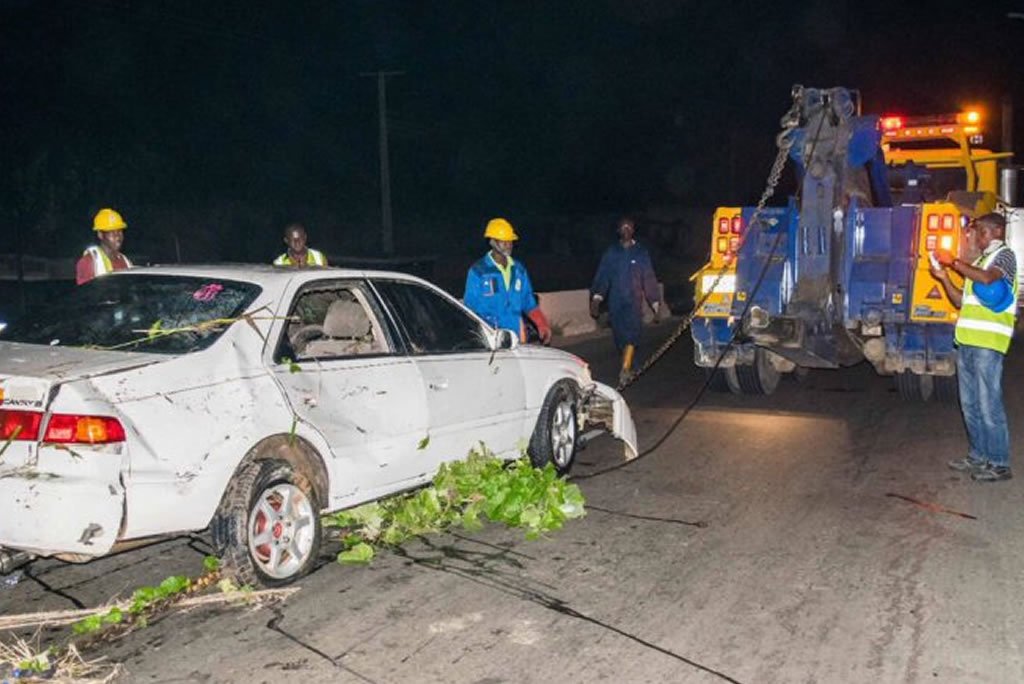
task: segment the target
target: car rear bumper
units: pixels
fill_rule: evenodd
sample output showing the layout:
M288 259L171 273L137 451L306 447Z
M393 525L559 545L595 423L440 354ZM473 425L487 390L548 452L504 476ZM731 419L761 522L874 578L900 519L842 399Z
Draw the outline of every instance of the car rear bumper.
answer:
M16 466L0 465L0 547L30 552L38 555L73 554L96 556L109 552L117 539L124 514L125 493L120 478L120 455L95 451L75 453L50 447L42 447L35 463Z

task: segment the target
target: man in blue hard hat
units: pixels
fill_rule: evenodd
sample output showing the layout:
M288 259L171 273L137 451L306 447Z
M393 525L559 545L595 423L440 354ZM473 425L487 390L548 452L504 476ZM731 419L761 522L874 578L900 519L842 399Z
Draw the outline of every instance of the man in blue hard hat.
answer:
M955 329L955 340L958 347L957 367L960 402L968 437L969 447L967 456L950 462L949 467L970 474L973 480L987 482L1011 479L1008 426L1002 395L1002 377L1003 361L1013 335L1017 306L1018 284L1015 253L1005 244L1006 222L1004 215L992 212L973 220L968 226L968 235L980 256L970 264L943 250L934 253L940 267L932 267L932 273L942 284L951 302L961 310ZM951 282L947 269L951 269L965 278L962 290Z

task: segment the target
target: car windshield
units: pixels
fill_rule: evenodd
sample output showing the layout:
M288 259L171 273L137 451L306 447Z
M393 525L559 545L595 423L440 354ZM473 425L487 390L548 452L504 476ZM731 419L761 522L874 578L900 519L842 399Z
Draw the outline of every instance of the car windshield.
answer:
M74 289L59 304L29 312L0 332L0 340L55 346L67 346L173 354L193 352L210 346L223 332L257 297L262 288L254 284L213 278L158 275L119 275L97 278Z

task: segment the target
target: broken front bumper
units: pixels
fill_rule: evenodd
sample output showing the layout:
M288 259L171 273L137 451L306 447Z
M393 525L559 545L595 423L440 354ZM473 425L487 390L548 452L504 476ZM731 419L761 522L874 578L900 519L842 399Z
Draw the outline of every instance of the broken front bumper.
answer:
M591 389L583 398L584 422L600 425L614 436L622 441L625 447L627 461L639 455L635 425L630 410L623 397L614 388L599 382L594 382Z
M14 442L0 465L0 547L31 552L38 555L71 554L98 556L109 552L117 539L124 513L125 492L121 482L121 446L76 451L50 446L25 445ZM27 451L22 459L11 453L16 448Z

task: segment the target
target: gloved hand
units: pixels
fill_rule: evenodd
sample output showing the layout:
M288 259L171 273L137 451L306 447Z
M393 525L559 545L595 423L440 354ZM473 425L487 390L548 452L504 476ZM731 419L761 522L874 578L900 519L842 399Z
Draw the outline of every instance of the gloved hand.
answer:
M525 315L533 322L536 327L541 338L542 343L545 345L549 344L552 336L552 331L548 322L540 307L536 307Z
M655 324L661 323L661 311L660 302L652 302L651 306L653 313L653 319Z
M599 317L600 309L600 302L602 301L600 298L592 297L589 304L590 316L595 319Z
M942 249L938 249L933 253L937 261L943 266L951 266L955 260L955 256L950 251Z

